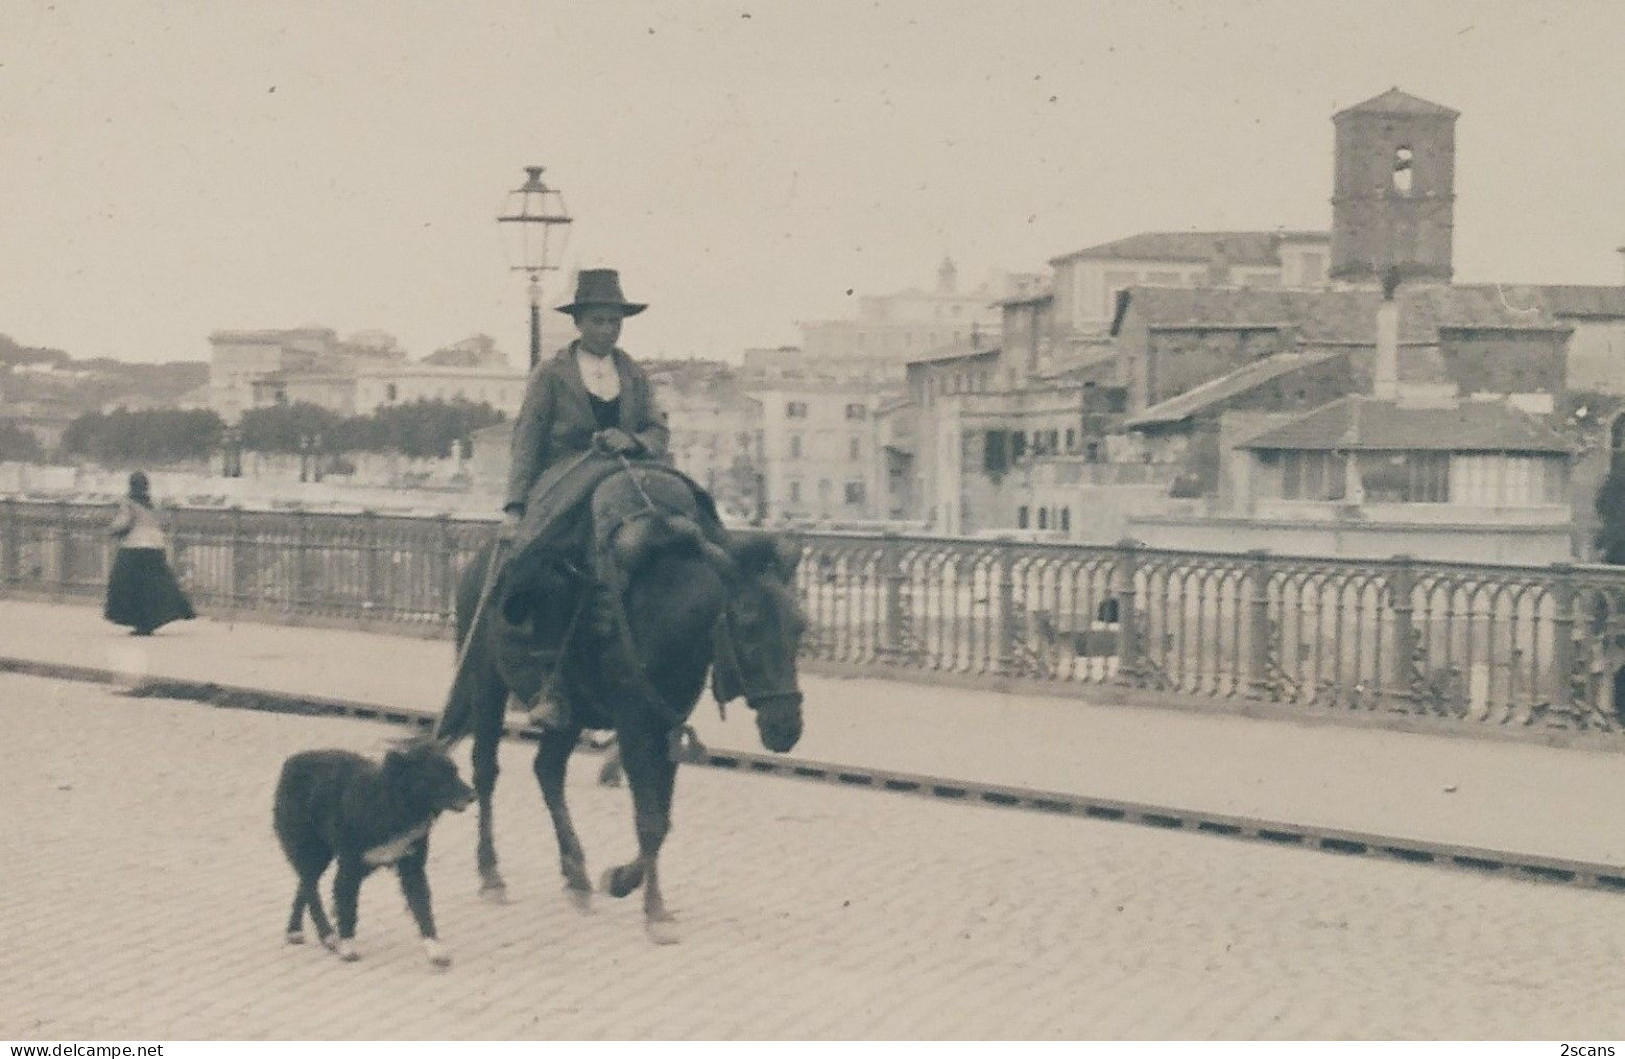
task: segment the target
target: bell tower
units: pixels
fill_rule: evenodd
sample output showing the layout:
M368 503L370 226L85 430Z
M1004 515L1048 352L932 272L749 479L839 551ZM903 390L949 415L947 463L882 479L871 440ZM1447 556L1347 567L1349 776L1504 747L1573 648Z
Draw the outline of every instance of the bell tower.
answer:
M1405 94L1397 88L1334 114L1335 152L1331 278L1352 283L1374 283L1389 275L1399 279L1448 282L1452 275L1454 134L1458 111Z

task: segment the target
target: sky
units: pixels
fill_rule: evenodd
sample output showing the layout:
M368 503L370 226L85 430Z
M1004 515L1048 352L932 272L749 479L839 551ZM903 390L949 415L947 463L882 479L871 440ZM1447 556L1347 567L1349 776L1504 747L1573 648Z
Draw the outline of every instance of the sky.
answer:
M312 325L390 332L413 357L483 331L519 366L528 344L525 280L510 271L495 216L528 165L543 165L575 220L562 271L543 292L548 305L565 303L571 268L619 267L628 298L652 304L622 332L622 346L637 355L735 357L742 348L798 342L797 322L851 316L859 296L931 285L943 256L952 256L966 285L997 271L1043 271L1050 257L1145 230L1329 228L1333 112L1395 87L1457 109L1456 277L1462 281L1621 283L1625 220L1625 3L1590 2L1028 0L734 2L285 0L274 3L0 0L0 332L22 343L135 361L207 358L211 330ZM569 338L569 319L548 312L546 344Z

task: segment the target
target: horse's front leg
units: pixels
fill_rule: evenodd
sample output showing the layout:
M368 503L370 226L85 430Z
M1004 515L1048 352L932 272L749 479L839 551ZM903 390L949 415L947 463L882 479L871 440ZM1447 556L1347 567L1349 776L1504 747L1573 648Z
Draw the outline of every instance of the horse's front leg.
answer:
M579 911L589 911L592 886L586 867L584 851L571 819L565 796L565 781L569 759L582 732L578 724L564 729L542 728L534 770L554 827L560 858L560 867L567 893Z
M658 880L658 855L670 827L670 808L676 765L670 760L664 733L659 731L620 732L622 760L632 794L639 853L635 860L607 871L602 885L615 897L627 896L640 885L645 885L644 902L647 934L658 944L673 944L678 938L671 926L673 918L666 909Z

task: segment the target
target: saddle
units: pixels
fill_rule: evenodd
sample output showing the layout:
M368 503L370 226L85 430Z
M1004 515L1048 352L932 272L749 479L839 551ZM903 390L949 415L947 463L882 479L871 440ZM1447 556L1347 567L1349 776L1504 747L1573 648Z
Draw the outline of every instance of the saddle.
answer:
M575 637L590 635L601 640L617 632L618 600L639 559L674 539L688 539L695 547L720 546L726 537L709 494L685 474L662 462L591 454L551 470L533 487L519 535L498 574L492 604L506 670L515 677L514 694L527 703L553 684L562 649Z

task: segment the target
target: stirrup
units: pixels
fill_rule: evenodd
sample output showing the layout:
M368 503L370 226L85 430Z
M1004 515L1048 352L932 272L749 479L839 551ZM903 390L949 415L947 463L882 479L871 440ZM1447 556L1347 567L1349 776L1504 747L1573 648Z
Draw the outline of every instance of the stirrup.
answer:
M544 693L538 696L537 700L527 711L527 718L530 724L539 728L565 729L571 724L571 714L568 705L560 700Z

